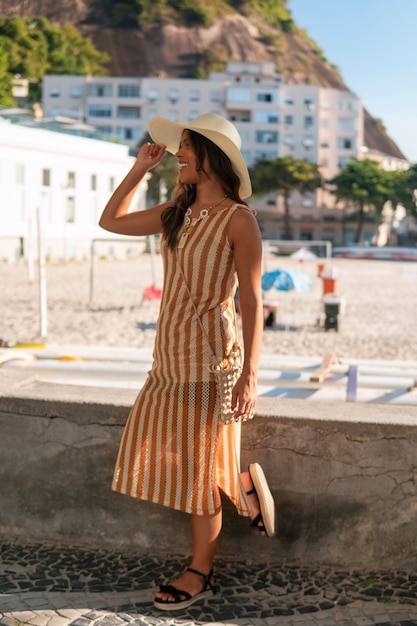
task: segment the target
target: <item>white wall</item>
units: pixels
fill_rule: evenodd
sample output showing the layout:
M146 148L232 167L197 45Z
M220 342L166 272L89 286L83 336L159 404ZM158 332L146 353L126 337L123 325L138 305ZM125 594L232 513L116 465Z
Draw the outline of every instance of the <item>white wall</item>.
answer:
M14 124L0 118L0 260L14 260L20 253L20 243L19 238L23 238L25 258L36 234L36 214L39 209L46 254L52 259L82 258L89 255L91 239L101 237L117 239L121 238L99 229L98 220L112 190L118 185L133 163L133 158L129 156L127 146ZM140 189L132 205L132 209L145 209L146 182ZM49 184L44 184L45 171L49 171ZM71 184L69 173L73 173L75 182ZM95 176L95 190L91 183Z

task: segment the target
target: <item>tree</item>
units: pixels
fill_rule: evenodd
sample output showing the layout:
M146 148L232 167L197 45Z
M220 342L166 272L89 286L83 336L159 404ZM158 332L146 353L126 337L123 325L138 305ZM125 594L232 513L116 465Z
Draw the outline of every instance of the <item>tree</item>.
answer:
M366 208L373 208L380 214L386 201L394 199L394 181L393 172L386 171L381 168L378 162L370 159L361 160L354 158L345 165L345 167L331 180L327 182L336 188L330 190L336 197L336 201L345 200L351 202L357 211L357 228L355 236L355 243L360 243L365 218Z
M395 171L394 189L396 204L401 203L411 215L417 215L416 199L417 187L417 164L413 164L407 170Z
M40 99L40 81L45 73L103 75L107 73L103 65L109 61L108 55L95 49L91 41L80 34L76 28L70 25L59 26L42 17L24 18L15 17L8 19L0 17L0 75L1 79L0 98L0 104L7 106L13 105L12 90L12 80L15 75L19 75L30 80L31 92L32 99Z
M280 157L269 160L259 160L251 169L251 177L254 193L256 195L277 190L278 193L282 193L285 211L284 216L284 239L291 239L290 216L290 208L289 201L291 194L295 191L302 193L311 192L321 186L321 176L317 166L304 160L297 160L290 156Z

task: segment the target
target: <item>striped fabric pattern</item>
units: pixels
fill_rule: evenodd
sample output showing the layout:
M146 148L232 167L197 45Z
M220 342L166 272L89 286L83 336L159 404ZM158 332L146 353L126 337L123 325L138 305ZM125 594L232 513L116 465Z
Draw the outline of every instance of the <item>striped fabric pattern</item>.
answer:
M112 487L115 491L193 514L204 515L216 513L221 506L219 489L229 497L241 515L250 515L239 478L240 466L240 425L236 424L226 426L219 422L216 386L213 376L208 369L211 353L203 336L180 270L175 252L170 251L162 239L161 248L165 276L156 336L153 365L131 411L122 436ZM236 277L233 254L227 239L228 225L234 210L243 210L235 206L219 211L200 221L192 230L184 247L178 250L179 259L205 329L218 356L226 356L237 339L234 320L234 295L236 287Z

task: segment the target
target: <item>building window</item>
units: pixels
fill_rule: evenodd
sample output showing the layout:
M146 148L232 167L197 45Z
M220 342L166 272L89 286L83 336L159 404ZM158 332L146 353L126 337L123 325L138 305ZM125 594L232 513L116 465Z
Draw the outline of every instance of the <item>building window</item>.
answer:
M75 221L75 197L73 196L68 196L66 200L66 222L69 223L74 223Z
M42 169L42 186L49 187L51 184L51 170L49 169Z
M255 152L255 158L258 160L273 159L277 157L277 150L258 150L256 151Z
M168 92L168 98L172 104L178 102L179 98L179 93L178 89L170 89Z
M88 87L88 96L93 97L112 97L113 90L111 84L89 84Z
M292 135L285 135L283 139L283 143L288 146L294 146L294 136Z
M96 130L100 133L104 134L105 135L112 135L112 126L106 126L98 125L97 127L96 125Z
M314 198L310 195L305 194L307 195L302 195L302 206L306 207L310 207L314 206Z
M70 110L70 116L71 118L79 120L81 117L81 111L79 107L71 107Z
M90 117L112 117L112 107L108 105L90 105L88 106L87 115Z
M119 107L118 110L117 116L118 118L127 119L139 119L140 117L140 112L138 107Z
M97 191L97 176L96 174L92 174L90 180L90 187L91 191Z
M277 143L278 141L278 132L264 131L257 131L256 134L256 142L259 143Z
M59 87L51 87L49 93L50 97L54 98L55 97L60 97L61 93L61 91Z
M220 100L220 93L217 91L212 91L210 94L210 101L213 102L219 102Z
M344 150L351 150L355 149L355 141L351 138L338 137L338 148Z
M305 148L309 148L313 146L314 144L314 140L313 136L309 135L305 135L303 139L303 144Z
M284 101L285 105L294 105L294 98L292 97L286 97Z
M305 98L304 100L304 104L307 108L311 109L314 108L314 102L312 98Z
M354 101L350 99L340 99L338 103L338 109L341 111L354 111L356 110L356 106Z
M118 96L121 97L134 98L138 98L140 94L139 87L138 85L120 84L118 87Z
M76 185L76 176L75 172L71 171L70 170L67 174L67 188L69 188L74 189Z
M355 130L355 122L354 118L338 118L338 120L337 125L339 130L348 130L352 131Z
M128 127L117 127L116 132L118 137L123 140L129 140L127 141L135 140L139 140L141 137L141 132L140 128L134 127L136 128Z
M179 114L178 110L174 109L172 109L168 111L168 118L174 121L178 121L179 119Z
M158 100L159 96L159 91L156 89L150 88L152 89L148 89L147 94L147 99L152 103Z
M257 102L270 103L277 103L278 101L278 92L274 91L276 92L259 92L256 94L256 98Z
M200 91L198 90L190 90L189 95L189 100L192 102L196 102L200 101Z
M259 111L255 111L254 121L257 123L262 124L278 123L279 122L279 118L277 113L275 112L261 111L257 110Z
M193 110L191 111L190 111L188 115L188 119L191 121L197 118L199 115L200 114L199 111Z
M307 129L312 127L314 123L314 120L312 116L305 116L304 119L304 128L306 128Z
M284 124L287 125L292 125L294 120L294 119L293 115L285 115L284 120Z
M232 87L227 90L227 101L229 102L250 103L252 98L252 94L250 89L240 88L236 87Z
M73 87L70 92L70 97L73 98L81 98L82 96L82 92L81 88L77 87Z

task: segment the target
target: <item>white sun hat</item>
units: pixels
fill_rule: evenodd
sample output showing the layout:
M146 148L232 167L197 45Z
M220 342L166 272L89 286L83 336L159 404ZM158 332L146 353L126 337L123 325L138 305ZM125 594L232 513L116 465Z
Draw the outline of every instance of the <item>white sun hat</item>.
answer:
M235 172L240 180L240 187L239 192L242 199L249 197L252 193L251 183L247 166L240 151L241 143L241 138L235 126L228 120L216 114L204 114L185 124L177 122L167 118L158 116L151 119L148 125L148 132L155 143L165 145L168 152L175 154L178 150L182 134L185 129L189 129L198 133L210 140L228 156Z

